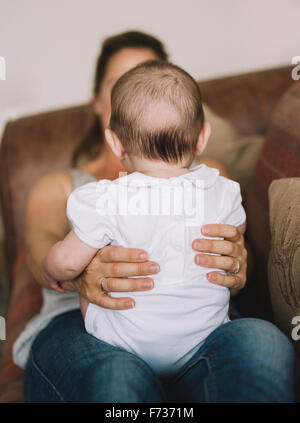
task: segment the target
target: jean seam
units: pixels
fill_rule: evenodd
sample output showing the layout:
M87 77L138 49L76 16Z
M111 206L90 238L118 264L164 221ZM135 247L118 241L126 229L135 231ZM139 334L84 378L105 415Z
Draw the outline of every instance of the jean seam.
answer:
M183 372L176 376L172 381L173 384L175 384L187 373L195 366L200 362L203 361L206 363L207 371L208 369L208 374L203 380L205 400L206 403L210 403L215 401L216 395L216 391L215 386L213 383L213 376L216 365L215 355L212 351L211 353L198 356L192 363L185 368Z
M205 360L208 370L208 375L205 377L204 382L205 402L209 403L216 402L216 389L214 381L214 377L213 377L216 366L215 364L216 362L214 353L211 353L207 356L200 357Z
M157 389L159 390L162 396L166 399L166 394L164 389L159 378L157 378L155 373L151 366L150 366L139 356L132 353L128 351L126 351L121 348L120 347L119 351L124 352L124 351L129 354L131 355L131 359L135 359L137 367L142 370L148 369L146 370L150 372Z
M34 358L33 352L31 352L31 358L32 364L35 369L39 374L42 379L49 385L57 396L62 402L66 402L63 397L60 393L55 386L44 373L40 367L39 367Z
M211 342L215 339L216 333L220 327L225 325L233 321L230 321L223 324L218 327L213 331L211 333L205 340L198 351L194 354L200 354L198 353L202 354L197 357L192 356L190 364L186 363L188 365L182 369L181 370L178 375L176 375L172 381L172 382L176 382L188 371L199 362L200 359L205 359L205 353ZM212 355L211 351L209 354Z

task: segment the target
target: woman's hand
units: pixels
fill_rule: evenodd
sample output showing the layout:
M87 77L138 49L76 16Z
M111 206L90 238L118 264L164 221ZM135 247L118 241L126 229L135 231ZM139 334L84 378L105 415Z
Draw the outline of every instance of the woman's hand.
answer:
M235 226L220 224L210 224L202 227L202 235L212 237L221 237L225 240L201 239L194 240L192 246L195 251L203 253L195 256L195 263L204 267L218 268L228 272L226 275L215 272L211 272L206 275L209 282L227 287L231 289L231 295L237 294L240 290L244 288L246 282L247 260L247 251L244 245L244 237ZM220 256L209 255L204 253L210 253L219 254ZM240 270L236 274L232 273L236 270Z
M136 302L130 297L114 298L107 293L111 292L122 292L145 291L152 289L154 285L152 278L139 277L129 278L133 276L142 276L159 273L159 266L157 263L148 261L148 254L143 250L113 246L107 246L100 250L81 275L80 277L72 281L61 283L62 288L68 290L77 291L90 302L105 308L119 310L133 308Z
M130 292L151 290L155 284L151 278L142 276L159 273L159 267L157 263L148 261L147 253L143 250L112 246L107 246L100 250L79 278L69 282L60 283L63 289L77 291L90 302L105 308L119 310L132 308L135 304L134 300L129 297L115 298L110 296L108 292ZM193 249L204 254L197 254L195 258L196 263L202 266L222 269L228 272L232 272L239 266L239 273L223 275L217 272L212 272L207 275L209 281L230 288L233 295L243 288L246 282L247 252L244 246L244 239L236 227L228 225L207 225L201 229L204 236L223 237L225 240L196 239L193 243ZM222 254L220 256L212 256L204 253Z

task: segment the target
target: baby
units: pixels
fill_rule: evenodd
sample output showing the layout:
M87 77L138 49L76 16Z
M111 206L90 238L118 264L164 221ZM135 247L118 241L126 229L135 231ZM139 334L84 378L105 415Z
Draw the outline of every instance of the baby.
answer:
M144 249L149 253L150 259L159 263L160 271L154 278L154 287L151 291L131 293L136 305L133 309L119 311L101 308L81 297L80 304L87 332L99 339L138 355L148 363L159 376L166 377L176 374L201 346L209 334L219 326L229 321L228 312L230 293L228 288L209 283L206 278L207 273L216 269L202 268L195 264L191 241L201 236L201 226L210 223L222 223L237 226L242 233L245 228L245 213L241 203L240 187L237 183L220 176L218 170L202 165L190 169L195 156L201 154L205 148L210 134L210 126L204 119L199 87L195 80L179 67L163 62L152 61L139 65L119 78L112 91L110 127L105 132L107 142L128 173L113 181L105 180L90 183L75 190L68 199L67 214L73 228L65 238L52 247L44 261L44 270L47 277L60 281L73 279L81 273L100 249L109 244ZM109 293L114 297L122 297L125 293Z

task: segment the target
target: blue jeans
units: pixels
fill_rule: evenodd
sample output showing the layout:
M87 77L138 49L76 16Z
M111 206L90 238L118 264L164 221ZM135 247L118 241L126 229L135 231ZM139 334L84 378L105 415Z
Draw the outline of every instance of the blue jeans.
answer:
M85 402L108 403L129 402L133 403L162 402L193 402L197 403L208 402L293 402L293 382L294 352L290 341L272 324L262 320L250 318L243 318L231 321L219 327L208 336L205 342L175 378L168 380L160 380L148 365L140 358L130 353L101 341L86 333L80 311L76 310L55 317L44 330L42 330L34 341L25 371L25 402Z

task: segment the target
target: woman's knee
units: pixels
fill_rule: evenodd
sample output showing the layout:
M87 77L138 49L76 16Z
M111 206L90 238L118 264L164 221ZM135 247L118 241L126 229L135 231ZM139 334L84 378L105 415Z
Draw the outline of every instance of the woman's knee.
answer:
M292 402L293 396L294 350L291 342L276 326L269 322L258 319L247 318L233 320L221 326L212 333L208 338L201 355L211 358L212 371L218 382L218 388L224 398L229 396L233 401L268 402ZM231 386L234 379L238 387Z
M65 402L159 402L164 400L164 392L159 380L149 366L137 356L101 341L87 334L81 323L80 310L78 313L68 314L62 319L57 319L43 331L39 335L33 344L29 362L26 371L26 384L28 396L34 402L40 399L44 402L48 399L52 402L60 401Z
M56 389L55 384L51 380L37 365L31 353L25 369L24 378L24 397L26 403L56 403L65 402L65 401L59 390Z
M137 356L122 350L112 347L109 354L105 353L91 359L91 356L86 360L77 361L75 356L73 366L69 366L63 377L57 374L50 375L42 370L36 363L32 355L27 365L25 376L25 397L27 402L73 402L96 403L129 402L133 403L156 402L166 402L164 390L158 378L147 364Z
M235 357L236 361L247 361L247 368L251 370L252 374L258 374L264 372L274 378L288 384L292 383L294 367L294 349L290 340L272 323L260 319L248 318L243 319L237 319L224 325L225 330L223 334L226 340L226 331L227 337L232 349L236 350Z
M234 331L234 336L236 337L236 341L243 347L252 350L259 351L267 355L286 357L292 359L294 355L293 351L293 347L291 342L284 333L279 330L274 324L260 319L250 318L245 318L243 319L237 319L234 321L230 322Z
M151 368L141 359L135 355L119 349L115 349L111 353L109 357L99 358L82 370L79 384L81 392L80 394L83 399L88 394L89 399L96 402L165 402L165 393L160 381Z

